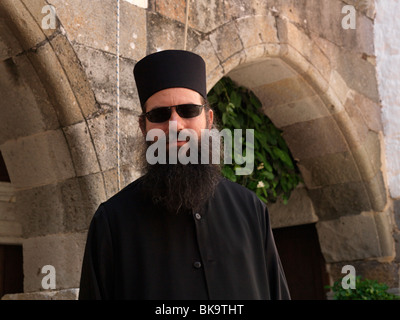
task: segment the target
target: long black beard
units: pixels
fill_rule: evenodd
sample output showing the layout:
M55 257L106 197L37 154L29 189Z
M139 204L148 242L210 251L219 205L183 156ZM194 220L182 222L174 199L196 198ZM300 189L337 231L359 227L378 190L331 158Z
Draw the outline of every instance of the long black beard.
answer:
M147 164L147 172L144 177L144 186L146 194L150 195L154 203L163 207L169 213L178 214L192 209L195 210L200 208L213 194L217 185L221 178L221 166L218 164L195 164L189 163L184 165L178 162L177 164L155 164L153 165ZM201 159L201 148L199 147L198 159Z

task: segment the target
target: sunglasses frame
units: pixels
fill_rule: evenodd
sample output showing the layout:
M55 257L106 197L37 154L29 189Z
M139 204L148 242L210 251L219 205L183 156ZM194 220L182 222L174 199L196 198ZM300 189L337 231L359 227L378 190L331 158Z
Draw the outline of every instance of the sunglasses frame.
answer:
M146 117L150 122L155 123L162 123L168 121L170 118L172 113L171 109L174 108L175 108L179 116L185 119L188 119L196 117L200 115L204 107L205 109L208 105L208 103L207 103L200 105L191 103L187 103L185 104L181 104L172 106L162 107L158 107L151 110L147 112L140 115L140 117ZM154 111L159 109L168 109L170 113L169 117L167 120L158 122L156 121L151 121L149 118L153 112ZM180 114L180 108L189 105L198 107L200 111L198 115L191 117L185 117Z

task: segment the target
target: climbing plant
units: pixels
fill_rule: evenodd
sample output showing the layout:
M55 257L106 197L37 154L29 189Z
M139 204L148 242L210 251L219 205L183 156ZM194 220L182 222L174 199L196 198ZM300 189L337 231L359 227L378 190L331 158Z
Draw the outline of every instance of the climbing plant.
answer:
M232 130L237 129L242 129L243 150L246 150L245 146L247 142L245 138L245 133L246 129L254 129L254 169L252 173L248 175L235 175L235 169L239 166L235 160L235 155L232 156L232 164L223 164L222 168L222 172L225 177L246 187L255 192L260 199L266 203L275 202L281 197L286 204L293 189L298 185L301 180L299 171L287 145L282 136L282 132L276 128L269 118L262 111L262 104L252 91L237 85L228 77L223 77L211 90L208 95L208 101L213 107L214 111L219 123L220 129L227 128Z

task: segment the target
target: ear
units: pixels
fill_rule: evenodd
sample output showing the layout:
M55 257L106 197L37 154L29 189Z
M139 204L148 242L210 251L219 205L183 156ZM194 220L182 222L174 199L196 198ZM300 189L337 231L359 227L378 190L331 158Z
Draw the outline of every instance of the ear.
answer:
M210 109L206 112L208 112L208 128L212 128L213 120L213 118L214 114L212 109Z

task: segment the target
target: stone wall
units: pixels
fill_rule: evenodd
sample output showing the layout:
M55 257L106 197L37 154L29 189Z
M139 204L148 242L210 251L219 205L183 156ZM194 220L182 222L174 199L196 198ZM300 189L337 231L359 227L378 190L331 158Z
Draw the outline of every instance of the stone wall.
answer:
M191 1L186 47L204 56L207 66L207 83L209 90L224 75L254 91L263 103L263 110L282 131L302 173L304 185L296 191L288 207L273 206L273 223L276 227L316 222L322 250L333 279L340 277L340 265L353 264L361 273L369 270L394 287L399 286L398 259L399 196L396 187L398 170L396 154L396 118L391 115L397 102L391 94L394 83L381 80L390 77L387 59L396 52L396 46L386 46L394 20L381 19L379 12L396 11L379 1L375 7L373 1L328 0L320 1L203 0ZM98 205L118 191L117 172L121 172L121 187L125 186L140 175L135 167L135 139L138 133L137 116L140 111L132 70L136 62L147 54L164 49L184 49L186 0L120 1L120 118L121 164L117 168L116 123L117 6L115 0L1 0L0 5L0 110L2 122L0 129L0 145L15 192L15 218L21 225L20 239L24 249L24 291L34 297L42 291L40 267L53 264L57 272L57 291L78 287L82 256L88 224ZM343 30L341 23L343 18L342 7L347 4L356 6L356 29ZM48 4L55 5L57 18L55 29L42 29L43 7ZM374 38L375 9L378 13Z

